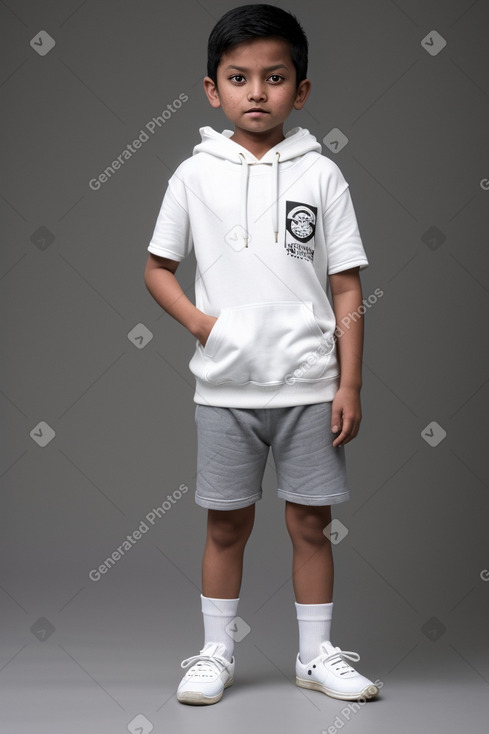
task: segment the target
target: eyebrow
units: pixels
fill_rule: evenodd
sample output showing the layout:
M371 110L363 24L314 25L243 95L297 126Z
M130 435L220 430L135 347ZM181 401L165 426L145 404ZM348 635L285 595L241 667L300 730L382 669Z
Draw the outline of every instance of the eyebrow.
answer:
M287 69L289 68L284 64L278 64L265 68L264 71L268 72L282 68ZM236 70L242 72L246 72L249 70L248 69L234 65L228 65L225 70Z

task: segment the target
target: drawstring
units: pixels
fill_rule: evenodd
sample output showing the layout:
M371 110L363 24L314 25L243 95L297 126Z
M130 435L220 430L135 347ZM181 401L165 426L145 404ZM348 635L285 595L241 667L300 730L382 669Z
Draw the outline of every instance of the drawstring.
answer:
M275 236L275 242L278 242L278 169L278 165L280 158L280 153L276 151L272 164L272 223Z
M242 167L241 172L240 213L241 211L241 226L244 231L243 238L245 247L248 247L249 234L248 233L248 194L249 164L243 153L239 153ZM271 189L272 226L275 237L275 242L278 242L278 234L279 230L278 217L278 176L280 153L276 152L272 162L271 182L272 190Z
M248 247L248 241L249 237L248 232L247 209L248 188L249 166L243 153L239 153L241 160L242 167L241 180L241 195L240 199L241 207L241 225L244 231L243 240L244 238L245 247Z

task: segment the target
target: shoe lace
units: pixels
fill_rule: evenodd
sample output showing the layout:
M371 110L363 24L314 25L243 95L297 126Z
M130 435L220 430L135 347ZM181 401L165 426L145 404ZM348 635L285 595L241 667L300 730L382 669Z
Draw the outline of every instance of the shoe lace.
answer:
M225 669L229 670L231 662L222 656L217 654L211 655L200 654L189 657L181 662L181 667L186 668L191 665L195 665L195 675L203 674L215 671L216 665L219 670L218 663L222 666L220 670Z
M321 662L324 664L329 663L332 668L340 675L344 675L350 673L356 673L355 669L345 660L345 658L357 662L361 659L358 653L351 651L343 651L338 647L334 648L334 652L328 653L323 646L324 654L321 658Z

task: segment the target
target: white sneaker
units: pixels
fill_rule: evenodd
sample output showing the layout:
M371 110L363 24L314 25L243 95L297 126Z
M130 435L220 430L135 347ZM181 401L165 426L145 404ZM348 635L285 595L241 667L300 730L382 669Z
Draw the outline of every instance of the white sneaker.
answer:
M230 661L223 656L225 649L223 644L209 643L201 650L199 655L192 656L182 661L181 667L185 668L194 663L184 676L177 689L177 698L179 702L189 704L214 704L221 699L224 689L232 685L234 681L235 657Z
M306 665L302 664L298 654L296 662L296 684L300 687L320 691L334 698L345 700L371 699L378 695L379 689L373 682L360 674L346 662L345 658L355 661L361 659L357 652L343 651L338 647L334 647L328 640L320 645L321 654Z

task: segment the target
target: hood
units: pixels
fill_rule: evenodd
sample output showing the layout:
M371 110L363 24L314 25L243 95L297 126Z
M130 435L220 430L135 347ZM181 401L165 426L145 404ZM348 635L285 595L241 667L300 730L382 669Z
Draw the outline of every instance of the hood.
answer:
M204 152L241 165L243 156L247 164L271 164L277 153L280 153L280 162L293 159L312 151L321 152L321 146L314 136L306 129L298 127L294 128L285 134L285 139L272 148L260 159L256 158L250 151L233 141L231 137L234 133L230 130L225 130L221 133L216 132L213 128L206 126L199 129L202 141L193 148L193 155Z
M248 191L249 165L271 165L271 198L270 207L272 215L272 226L276 243L278 240L279 163L292 160L309 152L321 152L321 146L315 137L306 129L296 127L287 132L284 139L270 150L260 159L256 158L250 151L230 139L233 134L232 130L225 130L221 133L216 132L213 128L206 126L199 129L203 141L194 147L193 154L206 153L241 166L241 187L240 196L241 222L245 247L248 247Z

